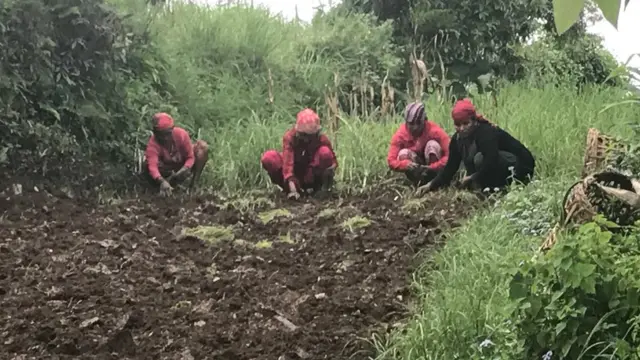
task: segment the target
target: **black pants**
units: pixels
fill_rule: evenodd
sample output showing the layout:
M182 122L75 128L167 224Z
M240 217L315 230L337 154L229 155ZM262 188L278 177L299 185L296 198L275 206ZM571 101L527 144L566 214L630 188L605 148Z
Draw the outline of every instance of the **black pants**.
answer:
M474 184L473 186L482 190L486 188L503 188L511 184L513 180L517 180L527 185L533 176L533 171L527 169L523 169L520 165L517 157L512 153L504 151L499 151L499 164L497 167L495 172L486 178L483 182ZM467 169L467 173L470 175L482 166L483 160L483 154L478 152L473 156L473 163L474 169Z

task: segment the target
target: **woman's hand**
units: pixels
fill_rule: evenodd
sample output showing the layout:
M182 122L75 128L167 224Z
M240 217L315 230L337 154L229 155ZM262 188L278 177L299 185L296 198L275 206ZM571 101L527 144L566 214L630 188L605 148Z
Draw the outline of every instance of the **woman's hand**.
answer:
M160 195L163 196L167 196L171 195L173 189L168 181L164 179L161 180L160 189Z
M297 200L300 198L300 194L298 193L296 185L293 181L289 181L289 194L286 196L290 199L294 199Z

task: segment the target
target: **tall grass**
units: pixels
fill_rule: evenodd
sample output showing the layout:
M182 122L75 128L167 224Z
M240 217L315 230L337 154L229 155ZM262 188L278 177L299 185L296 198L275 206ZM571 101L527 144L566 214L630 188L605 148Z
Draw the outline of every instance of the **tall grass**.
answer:
M588 127L596 126L605 131L624 134L625 119L631 119L638 114L635 110L618 106L598 116L604 104L616 101L623 94L614 90L594 87L577 96L572 90L551 86L537 90L529 89L526 83L512 84L501 92L498 107L494 107L489 97L478 97L474 101L481 112L525 143L533 152L537 160L537 176L544 179L565 178L577 175L581 165L585 137ZM266 186L268 179L264 175L259 162L262 152L270 148L281 149L281 136L293 124L295 113L282 116L278 114L262 118L258 113L249 119L211 129L204 136L211 140L212 158L206 174L212 183L231 191L244 187ZM391 136L403 120L398 116L390 122L358 119L346 116L341 119L339 131L335 134L328 134L336 143L339 166L336 179L344 185L360 187L391 176L385 160ZM450 117L451 106L432 99L425 101L429 118L444 127L447 132L452 133L453 129Z

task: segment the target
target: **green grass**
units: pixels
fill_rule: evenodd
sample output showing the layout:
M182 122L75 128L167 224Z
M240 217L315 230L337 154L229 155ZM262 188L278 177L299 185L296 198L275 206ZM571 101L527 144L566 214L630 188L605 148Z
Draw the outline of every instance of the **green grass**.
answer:
M613 90L591 89L578 95L566 90L550 87L543 90L530 90L523 86L514 85L501 92L501 102L505 107L486 111L488 117L507 129L530 147L537 158L537 180L526 188L516 190L489 210L477 215L451 236L444 248L426 263L423 269L415 274L413 279L416 301L412 310L413 314L403 329L387 338L377 337L374 341L380 352L379 359L466 359L483 358L478 350L480 343L487 339L501 348L515 348L512 329L507 321L512 304L508 298L508 271L524 259L531 258L560 213L560 201L568 186L579 178L587 127L594 126L607 133L627 137L631 136L626 124L638 116L638 107L614 107L611 112L597 114L602 107L619 99L621 94ZM487 109L487 101L479 101L480 109ZM437 109L435 113L440 114L445 110Z
M625 120L634 119L634 108L616 107L600 115L597 114L605 104L617 101L622 97L622 91L595 88L587 90L578 96L570 90L551 86L538 90L527 89L527 84L513 84L501 91L498 108L494 107L487 96L474 99L479 111L523 141L534 153L537 159L537 176L544 179L577 175L581 165L587 128L594 125L606 132L624 133ZM219 188L231 191L249 187L264 187L269 183L259 164L260 156L267 149L281 149L281 137L293 123L294 113L287 117L274 115L268 118L254 117L232 124L203 131L203 137L211 139L211 159L205 173L207 181ZM386 158L390 138L403 119L398 115L393 121L385 122L347 117L342 118L339 131L335 134L328 134L335 143L339 165L336 179L343 185L358 188L363 188L389 176ZM431 100L426 102L429 118L443 126L450 134L453 130L450 115L451 106Z

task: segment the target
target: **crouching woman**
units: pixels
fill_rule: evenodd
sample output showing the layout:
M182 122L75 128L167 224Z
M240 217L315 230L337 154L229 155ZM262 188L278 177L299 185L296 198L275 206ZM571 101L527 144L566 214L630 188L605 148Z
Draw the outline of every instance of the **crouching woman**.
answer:
M301 191L328 191L332 187L337 163L337 159L330 141L327 136L321 133L320 119L316 112L310 109L304 109L297 114L295 126L285 133L282 140L282 153L275 150L269 150L262 154L261 164L268 174L272 182L277 185L285 192L289 198L298 199Z
M174 119L167 113L158 113L153 116L153 133L148 141L145 153L144 176L159 188L161 195L165 196L171 194L173 187L191 177L189 188L191 191L201 175L208 158L208 144L200 139L193 144L186 129L174 126Z
M417 102L409 104L405 110L405 121L392 136L387 157L387 163L391 170L404 173L415 186L423 185L434 178L444 167L448 160L450 139L447 133L435 122L428 120L424 104Z
M420 190L427 191L435 190L450 184L461 163L465 166L467 175L462 180L462 186L478 190L491 189L503 189L515 180L527 185L533 177L535 166L535 160L532 154L522 143L507 132L490 122L477 112L474 106L469 99L457 101L452 110L452 117L456 131L450 142L449 157L444 169L430 182Z

